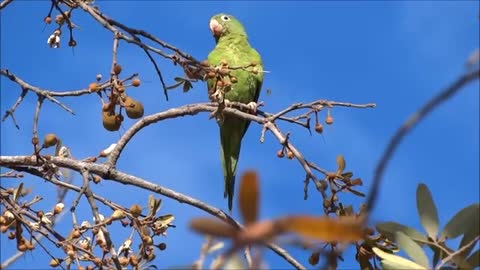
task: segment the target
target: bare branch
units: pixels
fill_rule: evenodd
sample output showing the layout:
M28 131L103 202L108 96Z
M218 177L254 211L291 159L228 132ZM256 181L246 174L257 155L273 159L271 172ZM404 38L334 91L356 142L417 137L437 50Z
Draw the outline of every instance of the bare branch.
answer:
M127 185L131 185L160 194L175 200L181 203L185 203L208 213L228 223L237 228L243 228L238 222L221 210L192 197L153 183L135 176L127 174L107 166L107 164L96 164L67 158L55 157L51 157L49 161L59 167L66 168L81 172L85 170L98 175L105 179L110 180ZM24 171L25 166L41 166L45 161L41 160L37 161L35 157L29 156L0 156L0 166L12 168L23 168L20 170ZM289 255L287 251L272 243L267 243L268 247L288 262L297 269L306 269L305 267ZM63 183L62 186L67 187L72 187L72 184ZM75 189L79 192L79 187Z
M476 71L469 72L463 75L452 84L435 96L425 104L405 121L397 130L390 140L388 145L383 154L376 167L370 191L366 200L367 212L370 213L375 205L379 188L384 172L389 161L392 157L404 137L429 114L436 108L455 94L467 84L475 80L480 78L480 70L474 70Z
M0 10L4 8L12 2L14 0L3 0L0 4Z

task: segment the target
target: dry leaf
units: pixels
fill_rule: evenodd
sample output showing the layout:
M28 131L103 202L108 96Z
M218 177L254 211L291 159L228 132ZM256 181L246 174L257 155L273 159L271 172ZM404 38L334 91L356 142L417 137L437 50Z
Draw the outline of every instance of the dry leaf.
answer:
M243 175L241 179L239 197L239 205L242 216L244 221L246 225L250 224L256 221L258 216L258 206L259 196L258 179L257 175L255 171L246 171Z
M363 223L353 217L330 218L325 216L321 217L305 216L288 216L283 218L279 221L283 230L290 232L296 233L304 237L311 238L326 242L350 242L363 239L364 234Z
M224 222L220 221L210 218L194 218L190 223L190 228L195 231L200 233L217 237L233 237L238 231L230 225Z

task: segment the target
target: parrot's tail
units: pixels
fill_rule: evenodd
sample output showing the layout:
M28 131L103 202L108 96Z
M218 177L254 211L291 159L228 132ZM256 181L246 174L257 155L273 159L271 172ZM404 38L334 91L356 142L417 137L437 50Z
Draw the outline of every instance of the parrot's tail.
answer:
M222 164L224 175L224 197L228 199L228 208L230 212L232 208L234 194L236 171L241 146L241 142L244 132L243 127L245 127L245 121L238 119L227 119L229 120L224 122L220 129L221 143L221 156Z

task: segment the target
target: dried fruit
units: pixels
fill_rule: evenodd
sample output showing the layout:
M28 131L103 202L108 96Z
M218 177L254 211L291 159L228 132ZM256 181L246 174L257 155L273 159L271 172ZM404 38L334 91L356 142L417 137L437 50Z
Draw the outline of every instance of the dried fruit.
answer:
M144 113L144 108L142 103L135 100L130 97L127 97L124 103L125 103L126 108L125 109L128 117L132 119L137 119L143 117Z
M212 72L208 72L207 75L208 78L214 78L216 75L216 73L211 71Z
M281 150L278 150L277 155L277 157L282 158L284 157L284 153L283 149L279 149Z
M328 126L329 125L333 124L333 117L329 115L328 115L325 120L325 122Z
M68 45L68 46L73 47L74 47L78 44L77 43L74 39L70 39Z
M137 218L138 217L141 215L142 209L140 205L136 204L135 204L130 207L130 211L133 217Z
M140 86L140 80L138 78L134 78L132 81L132 86L136 87Z
M321 134L323 131L323 126L319 123L318 122L315 126L315 130L316 132Z
M115 62L113 69L113 71L115 75L119 75L121 73L122 69L121 65L116 63Z
M160 250L165 250L167 246L166 243L163 242L159 244L158 247Z
M105 129L109 131L118 131L121 125L121 123L119 120L118 122L119 118L114 114L109 113L111 112L106 111L102 111L102 122Z
M95 92L99 90L99 86L98 83L94 82L89 84L89 88L88 88L90 92Z
M43 145L43 146L41 147L46 148L56 145L58 141L58 139L56 135L52 133L45 135Z

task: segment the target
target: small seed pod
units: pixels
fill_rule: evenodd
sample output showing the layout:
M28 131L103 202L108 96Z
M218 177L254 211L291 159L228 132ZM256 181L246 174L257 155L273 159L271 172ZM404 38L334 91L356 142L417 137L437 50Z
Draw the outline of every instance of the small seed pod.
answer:
M61 26L65 21L64 16L62 14L58 14L57 16L56 14L55 21L56 23Z
M232 83L237 83L238 81L237 77L233 76L232 77L231 75L230 80Z
M216 75L216 73L211 71L207 73L207 77L210 78L214 78Z
M325 122L328 126L329 125L333 124L333 117L329 115L328 115L325 120Z
M56 145L58 141L58 139L56 135L52 133L45 135L43 145L43 146L41 147L46 148Z
M134 216L136 218L140 216L142 211L142 209L140 205L136 204L135 204L130 207L130 211L133 217Z
M130 264L135 267L136 266L138 265L139 261L137 256L133 254L131 256L130 254L129 260Z
M64 208L64 204L62 203L57 203L54 208L54 212L53 210L54 215L58 214L62 212Z
M52 267L56 267L60 265L63 261L63 259L59 258L52 258L50 261L49 265Z
M284 157L284 153L283 149L279 149L281 150L278 150L277 155L277 157L282 158Z
M310 264L310 265L314 266L318 264L319 260L320 253L318 252L313 252L310 256L308 260Z
M140 86L140 79L136 78L135 77L132 81L132 85L133 87L137 87Z
M224 82L221 80L217 80L216 83L216 87L219 88L223 87L224 86Z
M113 69L113 71L115 75L119 75L120 74L122 70L122 66L120 64L116 63L115 62Z
M129 259L127 257L123 256L119 258L119 260L120 264L124 267L128 265L129 261Z
M162 242L163 243L158 244L158 248L163 251L164 250L165 250L167 246L166 243Z
M34 145L38 145L39 141L38 137L33 137L32 140L32 144Z
M321 134L322 132L323 134L323 128L322 124L318 123L315 125L315 130L316 132Z
M127 97L124 103L125 103L126 107L125 108L127 115L130 119L137 119L143 117L144 113L144 108L142 103L133 99L134 98L128 97Z
M252 68L252 73L257 74L258 74L259 71L257 67L256 66Z
M78 44L77 43L74 39L70 39L68 45L68 46L73 47L74 47Z
M119 120L118 122L119 118L114 114L110 114L110 112L106 111L102 111L102 122L105 129L109 131L118 131L121 125L121 123Z
M90 92L95 92L99 90L99 86L98 83L94 82L89 84L89 88L88 88Z
M294 157L294 155L292 151L288 150L287 153L287 158L289 159L293 159Z
M50 24L52 20L50 16L46 16L44 19L44 21L46 24Z

